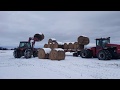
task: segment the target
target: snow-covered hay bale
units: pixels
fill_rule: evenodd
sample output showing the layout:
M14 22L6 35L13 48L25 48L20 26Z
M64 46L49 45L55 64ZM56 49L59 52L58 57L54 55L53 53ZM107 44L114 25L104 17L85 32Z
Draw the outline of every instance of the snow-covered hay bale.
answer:
M44 44L44 48L48 48L48 44Z
M44 38L44 34L40 33L38 33L34 35L35 40L38 41L42 41Z
M65 58L65 53L63 49L59 48L56 48L52 50L51 51L49 55L49 58L52 60L64 60Z
M50 48L40 48L38 52L38 58L41 59L49 59L49 54L51 50Z
M88 37L84 36L79 36L78 39L78 43L82 45L86 45L89 44L90 41Z
M54 38L50 38L48 41L48 43L56 42L58 41Z
M48 43L48 48L53 48L53 43Z
M63 43L59 42L53 42L53 48L62 48L63 50L64 46Z

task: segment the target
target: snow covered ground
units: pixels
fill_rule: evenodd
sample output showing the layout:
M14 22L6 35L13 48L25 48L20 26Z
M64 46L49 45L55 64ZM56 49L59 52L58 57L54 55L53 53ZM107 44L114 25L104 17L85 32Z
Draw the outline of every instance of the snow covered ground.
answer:
M99 60L96 58L88 59L84 59L80 57L74 57L73 58L72 53L66 53L66 55L65 60L57 61L55 61L47 59L39 59L36 57L37 58L24 59L26 58L15 59L13 56L13 52L12 50L2 51L1 49L0 54L0 79L120 79L120 59L116 60L111 60L107 61Z

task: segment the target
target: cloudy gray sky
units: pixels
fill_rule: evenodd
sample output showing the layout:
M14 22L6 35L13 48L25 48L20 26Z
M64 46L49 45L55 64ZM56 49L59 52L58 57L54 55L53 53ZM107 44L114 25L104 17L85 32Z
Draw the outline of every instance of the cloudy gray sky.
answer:
M29 37L33 37L35 33L43 33L45 37L45 38L43 41L39 42L36 43L36 46L42 46L46 43L48 43L48 39L50 38L54 38L58 40L56 41L67 42L72 42L77 41L78 36L83 35L88 36L90 39L90 43L95 43L95 40L93 39L100 37L111 37L111 42L116 43L120 43L120 11L0 11L0 46L14 46L14 47L18 46L19 42L22 41L27 41Z

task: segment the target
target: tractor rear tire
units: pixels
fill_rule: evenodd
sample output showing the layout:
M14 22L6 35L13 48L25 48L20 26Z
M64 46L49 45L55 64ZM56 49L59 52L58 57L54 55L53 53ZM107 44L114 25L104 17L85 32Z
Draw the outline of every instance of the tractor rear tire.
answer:
M80 53L80 56L83 58L92 58L93 54L92 56L92 51L91 51L87 49L88 50L83 49Z
M31 58L31 54L32 56L31 52L32 54L31 50L27 49L26 49L24 53L24 56L26 59Z
M112 56L110 52L107 50L102 50L98 52L97 56L99 60L111 60Z

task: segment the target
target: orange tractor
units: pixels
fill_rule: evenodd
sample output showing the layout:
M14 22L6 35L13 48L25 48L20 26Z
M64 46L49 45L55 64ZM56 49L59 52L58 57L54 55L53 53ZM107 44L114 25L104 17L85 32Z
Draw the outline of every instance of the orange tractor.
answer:
M79 55L83 58L98 58L100 60L106 60L115 59L119 59L120 57L120 45L118 44L110 44L110 37L106 37L108 38L97 38L96 41L96 46L94 47L89 48L85 48L78 53L78 51L76 54L76 52L72 55L74 56L78 56Z

